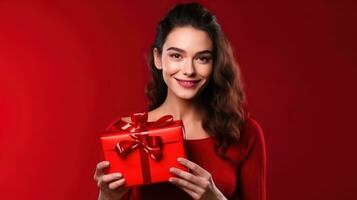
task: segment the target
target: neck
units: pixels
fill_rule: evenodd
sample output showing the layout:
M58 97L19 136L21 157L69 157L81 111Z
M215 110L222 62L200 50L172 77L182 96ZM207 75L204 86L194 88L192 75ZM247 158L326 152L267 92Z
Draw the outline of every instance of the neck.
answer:
M181 120L184 122L188 122L188 121L192 122L196 121L201 121L202 117L202 111L198 105L199 105L196 100L189 100L181 99L172 94L169 90L167 96L162 106L162 108L166 114L167 113L173 115L174 119Z

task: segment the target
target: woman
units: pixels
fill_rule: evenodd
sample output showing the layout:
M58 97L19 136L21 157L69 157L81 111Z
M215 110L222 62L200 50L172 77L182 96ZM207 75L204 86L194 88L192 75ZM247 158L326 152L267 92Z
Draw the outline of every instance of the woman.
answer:
M102 170L109 166L109 162L105 161L98 163L94 177L100 189L99 199L224 199L257 200L265 199L266 169L265 146L264 138L259 125L244 112L244 94L239 75L239 71L234 59L231 48L214 16L199 4L193 3L176 5L158 25L157 34L150 53L150 66L152 79L147 88L147 94L149 101L149 121L153 121L164 115L170 114L176 119L182 120L185 128L186 139L185 146L187 153L187 159L182 158L177 162L189 168L191 172L185 172L175 168L171 168L172 177L165 183L129 188L124 187L125 181L125 174L115 173L105 175Z

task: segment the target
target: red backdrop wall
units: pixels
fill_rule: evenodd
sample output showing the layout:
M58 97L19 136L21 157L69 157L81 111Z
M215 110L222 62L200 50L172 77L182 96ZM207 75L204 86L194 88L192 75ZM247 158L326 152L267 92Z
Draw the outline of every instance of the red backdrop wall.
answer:
M0 195L2 199L95 199L98 191L92 177L96 163L102 160L98 138L100 133L114 117L146 110L144 88L148 78L145 56L153 39L156 23L176 1L137 1L130 3L126 1L50 1L44 2L8 1L0 1L0 148ZM250 110L254 118L260 122L266 136L268 163L268 198L273 200L324 199L356 199L355 186L357 163L355 158L357 134L354 124L357 118L356 91L357 80L356 41L356 5L355 1L319 0L285 1L281 0L265 1L207 1L202 2L216 14L233 46L242 71Z

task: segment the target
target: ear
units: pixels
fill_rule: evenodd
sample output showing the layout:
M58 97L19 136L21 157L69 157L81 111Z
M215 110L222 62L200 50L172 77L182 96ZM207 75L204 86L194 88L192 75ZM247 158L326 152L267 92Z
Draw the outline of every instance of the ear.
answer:
M161 56L157 48L154 48L153 51L154 63L156 68L160 70L162 69L161 60Z

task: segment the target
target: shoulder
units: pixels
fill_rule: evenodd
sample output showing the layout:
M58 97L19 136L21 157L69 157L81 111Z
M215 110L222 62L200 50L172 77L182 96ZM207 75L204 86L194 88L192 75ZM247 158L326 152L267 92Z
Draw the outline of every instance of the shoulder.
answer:
M258 121L251 117L248 117L245 121L242 129L242 133L245 139L253 140L258 139L263 139L264 141L264 135L263 130L259 122Z
M248 151L252 149L253 148L258 148L265 149L265 138L264 133L262 127L258 121L251 117L248 117L245 121L245 122L242 129L241 135L241 139L244 145L247 149Z

